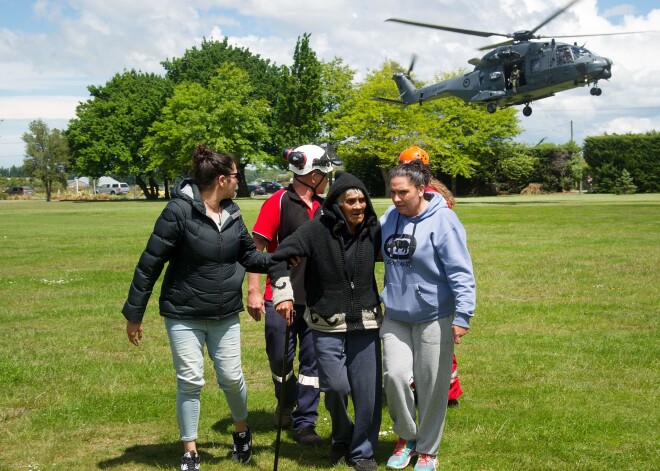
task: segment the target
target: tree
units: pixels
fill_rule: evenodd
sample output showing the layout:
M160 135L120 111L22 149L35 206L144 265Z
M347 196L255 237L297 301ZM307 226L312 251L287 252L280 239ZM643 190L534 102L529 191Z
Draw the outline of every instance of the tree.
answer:
M611 175L610 168L616 169L617 176L626 168L640 192L660 192L660 186L660 141L660 131L651 131L644 134L607 135L587 137L584 142L584 158L592 170L594 177L594 187L601 191L612 182L602 182L603 178L610 179L616 178Z
M458 194L457 178L474 179L491 185L497 173L497 163L500 157L507 154L513 138L521 132L515 108L502 108L496 113L488 113L483 105L467 103L455 97L447 97L424 103L420 108L426 109L430 116L431 129L427 132L433 136L428 146L432 156L432 166L450 177L452 191ZM432 81L439 82L464 74L464 69L455 72L437 74Z
M533 181L542 184L544 191L556 192L570 190L573 186L576 180L580 179L582 174L581 157L579 149L575 143L571 142L561 145L546 143L539 144L529 149L530 154L538 159L539 163L536 167L536 169L532 176Z
M282 78L282 68L271 63L271 61L251 52L248 48L240 48L229 45L227 37L220 41L203 39L199 48L194 46L186 51L181 58L167 59L161 62L166 71L168 77L173 83L194 82L206 87L212 79L216 77L218 68L224 64L233 63L248 73L252 85L251 96L258 99L265 99L272 102L280 90Z
M616 181L616 194L634 194L638 188L634 185L633 180L629 172L624 168L621 175Z
M150 157L150 169L158 168L167 176L174 177L190 169L191 155L198 144L205 143L216 150L237 156L237 166L241 174L240 195L247 195L244 173L245 165L263 158L265 143L269 137L268 127L264 122L269 114L268 102L263 99L254 99L249 74L229 62L220 66L215 77L211 78L207 87L191 82L184 82L175 86L173 94L162 111L162 117L152 125L140 152Z
M341 58L335 57L329 62L321 61L321 82L324 112L321 118L321 136L330 136L333 132L332 125L328 118L329 113L336 112L343 103L349 99L354 87L352 83L356 72L348 66L344 64Z
M358 85L337 111L332 111L328 119L333 127L333 140L340 143L339 148L348 158L348 166L353 166L352 159L373 159L380 169L384 182L386 178L386 172L396 164L398 154L404 149L413 145L423 147L431 157L431 167L435 174L443 173L451 178L453 184L458 176L469 178L473 177L482 163L494 157L498 147L511 140L519 131L515 110L506 109L494 114L488 114L483 107L469 104L455 98L447 98L404 107L395 106L372 100L377 96L396 98L392 93L397 91L391 79L392 73L402 69L395 62L387 62L378 70L370 73L364 82Z
M204 39L199 48L193 47L185 52L181 58L174 58L163 61L162 64L167 72L167 77L176 84L185 83L197 83L206 87L213 78L217 76L218 68L225 64L234 64L248 74L251 86L250 97L256 100L266 100L272 108L276 107L284 81L286 68L272 64L270 60L253 53L246 48L239 48L229 45L227 37L220 41ZM275 113L268 113L262 117L263 122L269 127L269 137L262 143L264 151L277 156L281 150L277 137L278 128L275 124Z
M69 162L69 152L66 140L60 130L56 129L50 130L47 124L42 120L34 120L29 125L29 132L23 134L22 138L26 145L24 164L25 170L34 178L42 182L46 191L46 200L50 202L54 183L60 183L66 185L66 173Z
M391 93L392 84L391 79L392 70L399 66L393 62L386 62L380 69L370 72L364 81L354 87L340 106L328 113L327 120L332 133L330 137L332 142L336 143L337 152L344 160L347 169L363 180L369 191L374 196L383 195L385 191L386 172L395 165L396 159L400 151L413 144L419 144L419 129L423 128L423 113L417 113L417 107L402 107L383 104L372 99L376 96L386 96ZM358 161L367 159L370 165L360 165Z
M279 147L296 146L316 142L321 133L322 117L325 110L325 104L322 83L322 74L323 68L309 44L310 34L306 33L298 38L293 57L294 63L284 76L283 85L275 107L279 131L277 141Z
M498 181L503 183L503 190L516 193L520 192L529 182L529 178L535 170L538 164L538 159L520 149L515 151L508 157L500 159L497 163L498 177Z
M611 163L606 163L594 170L592 193L616 193L616 181L620 174L619 170Z
M310 34L305 34L296 41L292 67L276 66L268 60L252 53L246 48L239 48L229 45L227 37L221 41L203 40L200 47L192 47L180 58L169 59L162 62L168 76L174 83L193 82L206 87L221 65L231 63L247 72L252 86L251 99L268 101L270 112L262 115L262 122L268 127L268 138L261 142L261 152L252 156L251 162L261 166L275 166L284 168L285 164L279 155L283 147L318 141L327 129L327 124L323 118L325 111L334 106L341 95L339 88L346 74L351 74L348 83L352 78L352 72L341 64L341 60L336 59L326 65L319 61L309 44Z
M166 100L172 93L173 84L167 79L153 74L147 74L130 70L116 75L103 86L88 86L92 98L78 106L76 112L77 117L70 121L66 134L73 156L76 170L96 178L108 173L123 175L134 174L138 184L148 199L154 199L158 197L156 168L149 161L148 157L140 153L142 142L153 122L159 117ZM145 175L149 181L149 187L142 177Z
M13 165L8 168L0 168L0 175L10 178L15 177L29 177L23 166L17 166Z

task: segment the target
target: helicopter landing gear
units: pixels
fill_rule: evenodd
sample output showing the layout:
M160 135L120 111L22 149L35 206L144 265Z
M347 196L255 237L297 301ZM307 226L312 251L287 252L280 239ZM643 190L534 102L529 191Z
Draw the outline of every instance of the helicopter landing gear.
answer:
M597 87L594 87L590 89L590 94L594 96L600 96L602 93L602 89L601 89Z
M495 113L497 109L497 105L494 103L491 102L487 104L487 110L489 114Z
M526 105L523 109L522 111L524 116L528 117L529 116L532 114L532 108L528 105Z

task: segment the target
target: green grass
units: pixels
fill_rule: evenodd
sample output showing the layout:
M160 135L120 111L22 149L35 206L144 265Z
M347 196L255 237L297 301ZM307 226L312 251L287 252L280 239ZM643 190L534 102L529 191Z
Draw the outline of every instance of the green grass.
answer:
M464 393L459 410L449 410L441 451L441 469L559 470L659 469L660 299L660 195L605 196L601 195L561 195L553 196L460 199L456 209L467 230L477 279L478 307L472 330L457 351ZM181 453L174 408L175 384L168 343L154 296L145 319L145 342L137 349L128 344L120 311L136 264L164 201L72 202L2 201L0 213L0 469L43 470L57 469L176 470ZM264 348L263 325L242 314L244 372L248 381L250 418L257 453L249 469L272 470L275 433L270 423L275 402ZM231 427L228 410L207 362L207 384L203 391L199 441L204 470L246 469L230 461ZM300 447L284 432L279 464L280 470L326 469L327 446L316 451ZM378 458L382 468L392 448L391 422L385 408ZM253 225L261 200L238 200L249 228ZM319 433L327 439L331 429L324 406L320 406ZM376 210L382 213L390 201L376 200Z

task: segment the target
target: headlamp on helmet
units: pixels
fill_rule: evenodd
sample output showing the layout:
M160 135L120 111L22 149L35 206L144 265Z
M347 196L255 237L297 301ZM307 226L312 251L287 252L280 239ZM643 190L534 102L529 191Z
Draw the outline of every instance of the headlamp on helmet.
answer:
M289 170L298 175L305 175L315 170L326 174L332 172L333 165L342 165L343 162L337 157L332 146L326 143L319 145L305 145L294 148L290 147L283 150L282 156L289 164Z

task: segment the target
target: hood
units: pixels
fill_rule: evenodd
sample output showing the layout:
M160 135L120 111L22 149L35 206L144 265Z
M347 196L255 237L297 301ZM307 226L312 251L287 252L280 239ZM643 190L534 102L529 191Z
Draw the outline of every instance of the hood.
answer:
M413 217L409 218L411 222L416 224L423 220L431 217L439 210L448 207L443 197L438 193L425 193L425 197L429 203L426 209L419 214Z
M193 179L189 177L182 180L173 187L172 192L172 198L179 198L187 201L194 207L201 212L205 214L206 210L203 203L198 186Z
M373 207L366 187L362 181L348 172L342 171L337 171L333 182L323 204L323 215L333 219L342 226L346 223L343 214L337 204L338 197L348 189L355 188L360 189L364 194L366 199L365 218L365 222L367 226L374 224L377 219L375 211Z

